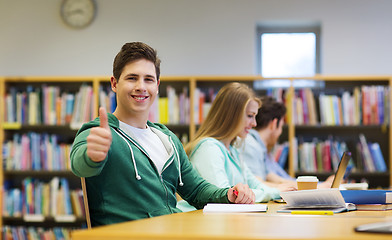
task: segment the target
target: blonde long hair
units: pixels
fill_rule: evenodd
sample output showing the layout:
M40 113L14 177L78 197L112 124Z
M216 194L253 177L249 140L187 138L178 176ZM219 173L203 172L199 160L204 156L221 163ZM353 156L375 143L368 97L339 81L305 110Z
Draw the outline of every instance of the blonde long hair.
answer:
M256 101L261 107L261 102L259 98L257 98L254 92L250 87L243 83L235 82L227 84L220 89L204 121L196 133L195 138L185 146L186 154L190 155L193 149L199 141L205 138L210 137L220 140L229 138L232 139L231 144L233 143L236 138L237 134L240 130L247 104L252 100Z

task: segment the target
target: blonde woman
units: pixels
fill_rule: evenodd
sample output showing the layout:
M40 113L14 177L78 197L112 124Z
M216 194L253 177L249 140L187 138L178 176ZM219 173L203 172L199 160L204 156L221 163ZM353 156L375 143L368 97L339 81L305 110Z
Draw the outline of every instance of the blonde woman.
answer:
M252 89L242 83L234 82L225 85L218 93L205 120L200 127L196 134L195 139L188 144L185 148L191 162L201 176L209 182L219 187L229 187L239 183L247 184L251 188L255 195L255 202L266 202L270 200L280 198L280 191L296 190L288 186L282 186L281 189L269 187L260 182L241 159L235 145L241 144L251 129L256 126L256 122L255 118L261 105L261 101L256 96Z

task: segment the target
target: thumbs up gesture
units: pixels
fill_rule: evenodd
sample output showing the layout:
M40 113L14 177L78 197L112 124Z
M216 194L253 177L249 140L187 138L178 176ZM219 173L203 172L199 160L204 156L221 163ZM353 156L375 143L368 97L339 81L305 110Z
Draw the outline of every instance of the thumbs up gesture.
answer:
M90 129L90 133L86 140L87 140L87 155L91 160L95 162L99 162L103 161L106 157L111 145L112 139L111 131L108 124L108 119L106 109L100 106L99 110L100 126L96 127Z

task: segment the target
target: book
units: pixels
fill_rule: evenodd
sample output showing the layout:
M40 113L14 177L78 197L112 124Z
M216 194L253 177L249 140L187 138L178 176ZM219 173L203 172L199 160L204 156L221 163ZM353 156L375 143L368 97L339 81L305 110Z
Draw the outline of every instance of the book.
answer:
M387 170L386 164L382 153L380 148L379 143L375 142L376 143L369 143L369 147L376 170L380 172L386 172Z
M212 203L208 203L203 209L203 213L227 213L256 212L266 212L267 210L267 204L228 204Z
M72 190L71 193L71 197L70 195L72 207L74 212L76 216L81 217L82 217L84 213L82 212L82 208L80 204L79 198L79 194L77 190Z
M363 161L365 166L365 170L369 172L375 172L376 170L372 156L370 151L369 146L365 137L364 134L359 134L359 138L361 146L362 153L364 158Z
M276 212L282 212L289 213L300 210L303 211L313 211L317 210L328 211L332 211L333 213L337 213L354 210L356 209L354 204L346 203L341 193L338 188L332 188L328 189L323 189L305 190L285 192L281 192L281 197L286 201L287 205L281 208Z
M166 97L159 97L158 101L159 115L159 122L163 124L167 124L169 120L168 109L169 109L168 102L168 98Z
M200 124L199 119L200 105L199 107L200 102L199 100L200 96L200 92L201 92L199 88L196 88L194 91L193 99L194 97L193 104L194 113L193 118L194 116L193 122L196 124Z
M312 90L308 88L306 88L305 91L305 95L308 107L309 123L310 125L314 125L318 124L317 115L318 115L317 112L315 100Z
M388 203L390 204L356 204L356 206L357 210L362 210L379 211L392 210L392 203Z
M288 158L289 149L289 145L288 142L286 142L282 144L282 150L278 160L278 164L283 168L285 168Z
M345 201L348 202L355 204L383 204L392 203L392 190L341 190L341 193Z

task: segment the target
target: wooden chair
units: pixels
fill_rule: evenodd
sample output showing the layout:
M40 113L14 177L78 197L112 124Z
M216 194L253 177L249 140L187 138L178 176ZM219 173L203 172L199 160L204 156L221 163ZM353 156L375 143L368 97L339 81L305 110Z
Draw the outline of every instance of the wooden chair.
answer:
M84 205L85 211L85 215L87 224L87 228L90 229L91 229L91 223L89 211L89 207L88 203L87 194L85 178L83 177L81 177L81 183L83 194Z

